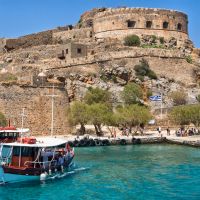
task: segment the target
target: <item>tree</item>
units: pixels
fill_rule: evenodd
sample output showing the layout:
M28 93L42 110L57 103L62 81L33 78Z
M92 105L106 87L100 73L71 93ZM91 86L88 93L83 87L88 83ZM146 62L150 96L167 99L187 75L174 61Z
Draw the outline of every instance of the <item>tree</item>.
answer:
M131 104L135 104L139 102L140 102L140 100L142 97L142 90L140 86L134 83L131 83L127 84L124 88L124 90L123 90L121 95L123 100L124 100L125 104L129 105Z
M98 103L94 103L94 104L89 105L89 121L94 125L95 129L97 135L99 136L103 135L102 129L102 125L105 124L108 118L109 113L112 112L112 111L109 106L105 105L107 104Z
M124 38L124 45L129 46L140 46L140 42L141 44L140 39L137 35L130 35Z
M5 117L3 113L0 112L0 126L6 126L7 122Z
M200 124L200 105L198 104L196 105L183 105L175 107L174 107L170 113L170 117L176 124L183 125L187 125L191 123L198 127Z
M170 96L172 100L174 105L176 106L181 105L183 105L187 103L186 99L187 97L186 93L183 91L173 91L175 92L171 92Z
M119 121L118 116L117 114L111 111L109 113L108 111L104 117L104 122L108 130L111 134L112 135L114 130L109 127L112 126L117 126L119 125Z
M136 104L134 105L129 105L123 108L121 108L117 109L118 119L118 123L125 127L129 127L130 131L131 131L133 127L138 126L142 124L144 125L145 124L151 119L151 115L148 109L144 106L140 106Z
M81 125L80 132L81 134L85 134L85 125L88 123L89 119L89 110L88 105L82 102L78 102L78 101L73 103L70 109L70 113L69 117L70 121L73 125L77 125L79 124Z
M111 93L109 91L98 88L90 88L87 92L85 96L84 95L84 99L85 103L90 105L94 103L105 103L109 105L111 105L112 101L111 103Z

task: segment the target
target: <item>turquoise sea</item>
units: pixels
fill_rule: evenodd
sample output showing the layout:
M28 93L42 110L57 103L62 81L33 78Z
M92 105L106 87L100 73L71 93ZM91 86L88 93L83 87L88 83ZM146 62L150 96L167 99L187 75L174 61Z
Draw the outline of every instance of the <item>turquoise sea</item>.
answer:
M5 185L0 187L0 200L68 200L94 200L98 199L105 200L124 200L128 199L143 200L147 199L152 200L156 199L163 200L171 199L175 200L181 199L200 200L200 149L188 147L172 145L136 145L134 146L120 146L85 148L76 148L76 157L74 160L76 170L70 174L63 178L53 180L43 183L35 182Z

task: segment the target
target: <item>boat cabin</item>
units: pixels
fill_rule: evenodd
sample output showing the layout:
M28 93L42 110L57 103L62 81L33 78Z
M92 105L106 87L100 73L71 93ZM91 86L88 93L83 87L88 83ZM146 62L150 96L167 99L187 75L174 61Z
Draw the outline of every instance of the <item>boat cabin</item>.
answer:
M0 127L0 143L8 143L17 141L18 138L22 136L20 135L26 135L24 134L28 135L29 129L17 129L16 127L12 126L8 126L6 127Z
M67 145L67 141L60 139L50 138L46 138L42 140L31 137L29 138L22 138L16 142L12 143L8 143L2 144L1 149L1 156L4 149L9 149L6 156L2 157L3 163L2 167L5 173L17 174L24 175L39 175L44 172L49 173L64 170L62 169L68 167L74 156L73 150Z

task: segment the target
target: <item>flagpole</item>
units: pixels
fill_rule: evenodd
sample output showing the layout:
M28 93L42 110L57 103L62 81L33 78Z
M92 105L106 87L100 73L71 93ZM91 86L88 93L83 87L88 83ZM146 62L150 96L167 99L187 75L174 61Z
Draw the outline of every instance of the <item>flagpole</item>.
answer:
M161 90L161 121L163 118L163 95Z

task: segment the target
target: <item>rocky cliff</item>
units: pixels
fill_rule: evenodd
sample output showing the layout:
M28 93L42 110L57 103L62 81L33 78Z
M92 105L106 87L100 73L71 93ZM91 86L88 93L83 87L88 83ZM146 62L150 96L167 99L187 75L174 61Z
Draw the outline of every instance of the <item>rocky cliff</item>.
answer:
M84 15L84 27L80 27L80 21L75 27L69 26L63 27L37 34L26 36L11 40L2 39L2 48L0 52L0 110L18 126L20 126L20 118L19 114L24 106L27 114L26 121L26 126L30 127L34 134L45 134L50 131L51 113L51 99L48 95L52 93L52 87L55 86L55 94L59 96L55 98L55 133L60 134L66 133L69 129L69 125L67 121L67 110L72 101L81 99L89 87L99 87L111 91L114 103L116 105L122 103L120 93L128 82L135 82L142 85L143 84L135 74L134 66L138 64L143 57L148 62L150 67L158 76L158 80L152 80L145 76L145 83L146 87L152 90L153 94L158 94L162 89L164 100L164 106L167 110L171 107L172 103L169 97L169 92L177 90L184 91L188 94L187 103L197 103L196 97L200 92L199 86L200 76L200 51L194 47L190 40L186 37L180 44L178 38L170 37L162 37L150 34L146 30L144 34L140 34L140 39L141 43L138 47L129 46L125 46L123 38L114 37L96 38L91 19L99 12L105 12L96 10L96 13ZM160 108L158 104L148 102L153 112ZM89 16L91 24L87 24L87 18Z

